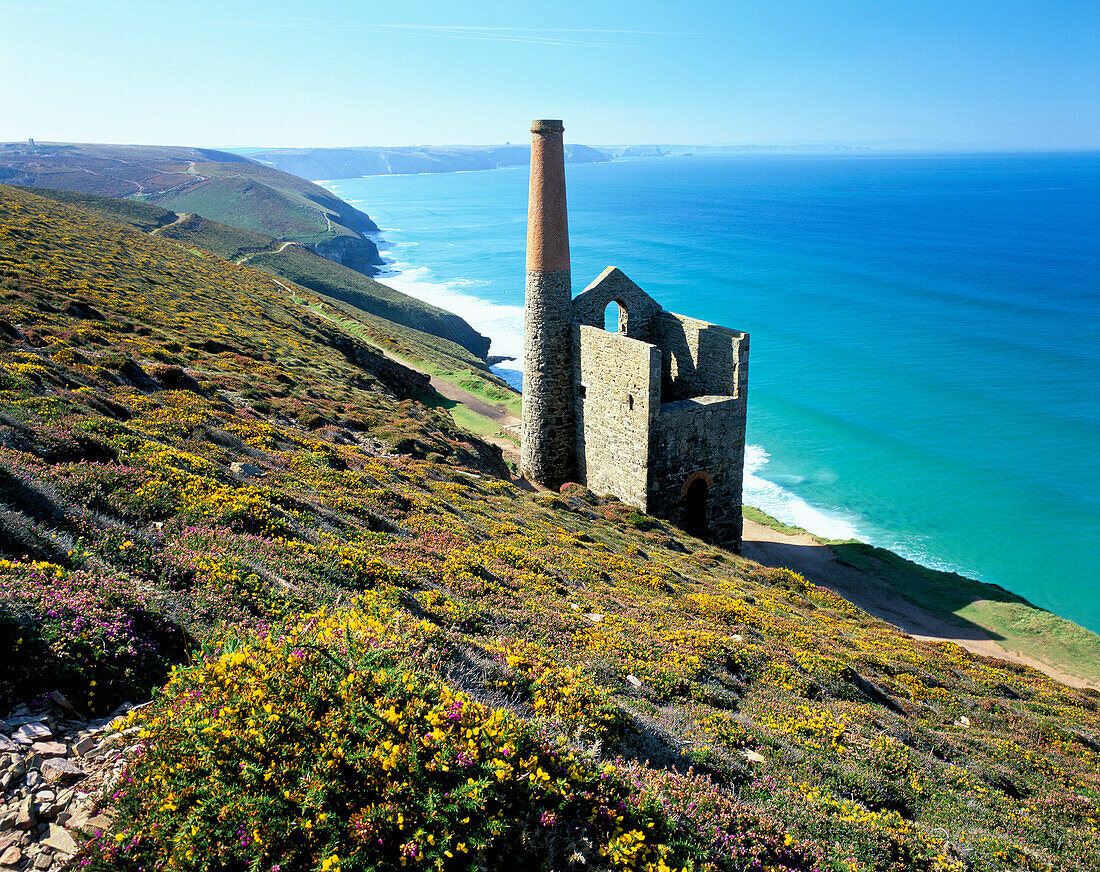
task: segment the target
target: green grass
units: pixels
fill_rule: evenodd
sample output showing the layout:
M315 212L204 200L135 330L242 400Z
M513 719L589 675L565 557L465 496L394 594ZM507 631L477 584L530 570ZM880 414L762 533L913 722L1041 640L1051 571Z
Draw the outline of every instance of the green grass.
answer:
M331 236L328 225L322 213L301 203L281 192L248 179L238 178L216 178L199 182L181 191L155 196L151 201L177 212L190 212L255 233L277 236L304 242L316 242Z
M268 250L279 245L278 240L265 234L253 232L206 218L194 213L178 222L162 229L158 234L164 238L196 245L225 259L235 261L251 253Z
M881 580L892 596L909 601L933 614L959 624L980 627L1008 651L1027 656L1100 686L1100 636L997 586L919 565L887 550L853 540L827 540L796 526L786 524L752 506L743 506L745 518L787 535L809 534L818 544L829 546L840 562Z
M361 232L377 229L369 217L316 184L234 154L208 149L167 146L139 146L42 143L37 149L32 165L14 150L0 148L0 165L10 166L14 173L13 184L40 186L148 201L176 211L192 212L248 230L307 243L321 242L339 236L353 237L364 251L377 256L372 244L362 239Z
M432 376L460 387L474 395L491 402L503 404L518 417L521 395L488 370L484 363L453 343L439 337L425 338L425 334L398 325L382 323L368 313L356 311L354 307L331 300L309 302L303 299L303 304L319 315L340 326L351 334Z
M433 408L438 408L446 410L457 425L467 431L484 438L495 436L499 431L500 425L491 419L472 410L458 401L448 399L437 394L433 398L418 397L418 400Z
M196 214L175 224L176 214L155 206L93 195L32 188L30 193L61 202L74 203L93 210L109 220L143 229L159 228L158 236L187 245L194 244L227 260L238 260L248 255L248 265L286 279L318 293L330 304L323 307L314 299L317 312L330 320L341 322L361 338L488 401L504 403L518 415L518 394L489 371L485 362L453 339L462 338L473 347L483 343L483 338L458 317L399 292L350 269L294 245L276 253L281 244L276 238L215 221ZM145 224L134 224L140 217Z
M858 542L846 542L829 545L841 562L883 579L897 597L906 599L933 613L958 619L982 628L1007 649L1063 669L1096 684L1100 684L1100 637L1072 622L1037 606L1001 587L919 565L887 550Z
M759 509L748 505L743 505L742 514L744 518L766 527L788 535L806 534L820 544L824 544L827 540L813 534L800 527L784 523Z
M63 203L93 210L112 220L145 232L150 232L174 221L177 216L171 211L158 206L135 200L125 200L78 192L57 189L41 188L34 188L31 193Z
M488 348L488 341L458 316L395 290L381 283L299 247L293 246L280 251L259 254L249 259L250 266L275 273L317 293L341 302L353 308L420 331L448 339L480 358Z

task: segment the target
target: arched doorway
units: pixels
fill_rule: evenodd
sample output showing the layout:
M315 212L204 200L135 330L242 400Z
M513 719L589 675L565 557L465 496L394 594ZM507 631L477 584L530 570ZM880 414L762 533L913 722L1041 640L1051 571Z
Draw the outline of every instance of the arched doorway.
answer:
M685 531L700 538L705 537L707 530L707 502L709 486L706 477L698 476L689 481L684 491L684 520L683 524Z

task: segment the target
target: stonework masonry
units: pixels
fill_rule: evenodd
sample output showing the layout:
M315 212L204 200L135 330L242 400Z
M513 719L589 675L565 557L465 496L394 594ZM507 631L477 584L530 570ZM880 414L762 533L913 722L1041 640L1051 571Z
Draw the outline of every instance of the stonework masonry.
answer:
M575 479L598 493L611 494L645 512L669 520L702 537L740 550L742 531L742 501L749 339L748 334L666 311L617 268L609 267L575 299L571 299L561 121L534 121L525 308L525 351L521 472L551 488ZM620 308L617 330L605 330L605 313L612 302Z
M575 476L574 418L572 356L571 274L570 270L564 166L563 125L557 120L539 120L532 123L532 156L530 182L525 297L524 379L522 409L521 472L538 482L555 487Z
M586 325L575 325L573 329L577 382L573 386L573 396L579 478L593 491L615 494L625 502L647 512L651 454L650 440L660 409L660 353L653 345Z
M742 480L743 476L745 404L740 397L702 396L672 402L661 406L651 448L650 513L684 524L690 510L688 503L691 477L698 476L707 484L701 527L707 538L724 543L740 543L742 534Z
M549 486L556 486L575 477L574 414L572 363L572 335L570 271L532 271L528 270L525 295L524 371L522 409L521 471L534 480Z

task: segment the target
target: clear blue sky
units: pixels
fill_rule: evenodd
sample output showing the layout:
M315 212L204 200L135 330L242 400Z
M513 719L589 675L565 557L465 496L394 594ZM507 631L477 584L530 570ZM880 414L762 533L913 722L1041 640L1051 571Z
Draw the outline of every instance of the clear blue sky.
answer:
M0 138L218 146L310 146L525 142L531 117L562 117L571 141L590 143L765 143L921 140L965 146L1047 149L1100 148L1100 2L983 0L803 0L698 0L683 4L662 0L483 0L464 4L435 0L263 0L0 0Z

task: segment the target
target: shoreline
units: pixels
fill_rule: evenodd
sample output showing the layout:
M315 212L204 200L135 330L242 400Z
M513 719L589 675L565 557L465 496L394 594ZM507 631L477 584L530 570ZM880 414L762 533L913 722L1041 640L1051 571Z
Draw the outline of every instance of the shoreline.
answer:
M767 566L791 568L816 585L828 588L860 608L918 640L951 642L974 654L1008 661L1033 668L1071 687L1100 690L1100 636L1052 612L1047 611L998 586L917 563L894 552L861 542L851 536L827 538L759 509L746 490L743 544L741 556ZM433 376L432 384L443 396L466 407L472 414L502 428L496 435L481 435L501 448L506 458L518 462L518 447L506 434L520 423L506 407L480 401L457 386ZM817 515L828 518L784 488L760 479ZM751 468L746 463L746 479L752 477L768 459L765 450L758 449L762 455ZM513 482L534 491L543 489L520 478Z
M974 654L1006 660L1034 668L1071 687L1100 690L1100 636L1060 616L1039 607L998 586L921 566L886 550L856 542L829 542L802 530L762 519L764 523L745 517L742 556L768 566L781 566L794 570L816 585L826 587L865 611L919 640L952 642ZM952 609L952 598L941 596L940 584L955 591L954 602L966 604Z

